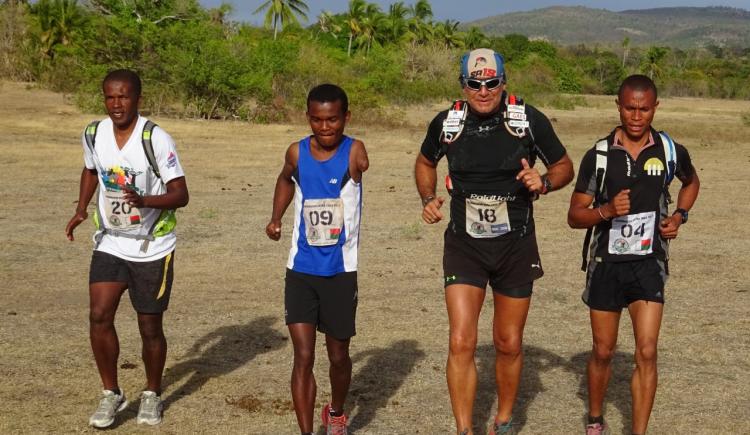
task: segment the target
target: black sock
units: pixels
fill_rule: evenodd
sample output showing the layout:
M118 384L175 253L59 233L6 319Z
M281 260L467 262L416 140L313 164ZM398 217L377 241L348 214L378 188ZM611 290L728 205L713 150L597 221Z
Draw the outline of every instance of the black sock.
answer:
M111 391L117 395L122 395L122 393L118 386L116 389L112 389L108 390Z
M590 414L588 417L588 424L594 424L598 423L600 424L604 424L603 414L597 417L592 417Z
M329 408L329 413L331 416L338 417L342 416L344 414L343 411L336 411L332 408Z

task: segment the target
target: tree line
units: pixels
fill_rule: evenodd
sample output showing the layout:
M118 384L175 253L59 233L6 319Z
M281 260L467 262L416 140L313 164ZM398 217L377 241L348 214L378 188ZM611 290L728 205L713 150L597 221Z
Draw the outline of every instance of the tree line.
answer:
M522 35L487 36L477 27L464 28L456 20L434 21L430 1L420 0L411 5L396 1L385 10L365 0L351 0L346 11L336 14L324 11L305 28L308 8L303 0L266 0L254 12L264 17L263 28L228 20L232 7L204 8L195 0L63 0L5 0L0 3L0 74L7 78L34 82L47 88L72 95L76 104L85 110L100 110L100 81L109 69L124 67L138 71L144 79L144 111L188 117L245 119L260 122L282 121L304 106L307 89L322 82L340 83L348 92L355 108L372 112L379 119L387 119L397 107L460 97L457 61L465 50L481 47L491 47L505 56L510 89L535 103L568 109L584 101L577 94L613 94L624 76L638 71L655 79L662 95L750 99L750 49L727 49L716 46L686 50L655 46L632 46L627 38L614 48L595 45L559 46L544 40L531 40Z

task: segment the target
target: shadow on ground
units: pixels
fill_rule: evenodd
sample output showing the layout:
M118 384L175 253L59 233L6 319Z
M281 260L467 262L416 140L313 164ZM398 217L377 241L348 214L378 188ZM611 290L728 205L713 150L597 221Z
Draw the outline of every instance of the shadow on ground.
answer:
M385 348L371 350L359 353L353 357L353 364L366 359L366 363L353 377L348 400L351 405L349 431L352 433L367 426L376 416L379 410L384 409L388 404L390 398L394 396L419 361L425 357L425 353L420 349L416 340L400 340Z
M172 393L165 400L165 409L185 396L189 396L197 391L211 379L225 375L243 366L262 353L274 351L284 346L285 337L272 327L276 319L270 316L265 316L256 319L246 324L223 326L207 334L196 342L179 363L166 369L164 381L164 388L174 386ZM181 387L174 385L187 378Z
M538 394L546 391L542 378L542 373L559 367L574 374L579 381L578 391L574 392L581 401L580 409L571 409L571 415L580 421L582 426L587 407L587 391L586 368L589 352L584 352L577 354L568 360L544 349L532 346L524 346L524 364L521 383L513 414L516 429L520 431L526 423L528 410ZM480 435L487 434L489 427L496 414L496 389L494 368L495 354L494 345L478 346L476 355L478 370L478 384L473 416L475 434ZM606 402L614 404L621 414L624 427L629 429L631 424L630 393L630 378L632 371L631 357L621 352L617 352L613 361L612 377L609 384ZM625 429L624 434L630 432Z
M633 356L622 352L616 352L613 358L612 365L612 372L607 391L604 406L605 411L608 403L613 404L621 414L622 430L622 435L630 435L632 422L630 382L634 367ZM577 394L582 403L582 410L581 415L585 416L587 412L587 398L588 394L587 390L586 367L590 352L583 352L573 356L570 361L570 369L579 379L579 386ZM581 420L583 425L583 417Z

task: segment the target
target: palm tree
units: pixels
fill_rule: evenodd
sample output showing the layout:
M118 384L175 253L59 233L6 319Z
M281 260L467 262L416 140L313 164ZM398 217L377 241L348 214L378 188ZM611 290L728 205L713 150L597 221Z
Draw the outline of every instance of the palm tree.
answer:
M38 21L40 29L39 40L41 46L40 50L45 57L53 58L54 54L54 46L59 44L64 45L69 45L72 40L74 31L84 19L82 11L77 4L77 0L41 0L32 6L32 12L36 17Z
M334 38L338 38L338 33L342 31L342 26L338 24L334 15L329 11L324 11L318 16L317 25L320 33L328 33L332 34Z
M448 49L457 47L461 45L462 39L458 34L457 30L459 23L458 21L448 19L441 23L435 25L435 38Z
M263 24L268 28L273 27L274 31L274 39L276 41L278 30L289 24L299 24L298 15L307 20L306 12L310 9L303 0L268 0L255 10L252 14L257 14L267 9Z
M345 17L345 24L349 30L349 37L347 55L351 58L351 49L354 38L360 34L362 25L361 21L364 17L367 4L365 0L350 0L349 5L349 9Z
M360 35L357 39L359 43L358 45L365 45L365 55L369 54L372 43L378 35L378 31L383 28L382 23L385 17L382 13L379 6L374 3L368 3L365 8L364 15L360 22Z
M649 78L653 79L655 75L656 76L660 76L662 70L659 64L669 52L669 48L665 47L652 46L648 50L646 54L645 65L642 66L648 71Z
M411 40L418 43L424 43L428 42L432 39L434 32L434 27L432 26L431 19L433 15L431 6L428 0L419 0L412 6L408 7L408 11L411 16L409 20L409 28Z
M482 47L486 46L490 43L487 38L481 30L477 26L472 26L463 36L464 47L469 50L471 50Z
M622 62L622 67L625 68L627 58L629 53L630 43L630 38L626 36L623 40L621 45L623 49Z

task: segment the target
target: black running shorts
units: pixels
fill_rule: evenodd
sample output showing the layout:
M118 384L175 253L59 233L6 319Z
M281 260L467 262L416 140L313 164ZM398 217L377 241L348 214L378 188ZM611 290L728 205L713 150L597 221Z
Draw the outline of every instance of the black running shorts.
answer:
M295 323L305 323L314 324L320 332L340 340L345 340L356 335L355 322L358 299L357 272L346 272L331 276L320 276L302 273L287 269L285 280L285 321L287 325Z
M582 296L584 303L594 310L611 311L620 311L632 303L639 300L664 303L664 292L667 276L664 262L652 257L647 259L624 262L594 262L588 270L586 288Z
M89 283L106 282L126 282L131 302L136 312L146 314L157 314L166 311L169 303L173 279L174 251L160 259L147 262L138 262L128 261L107 253L94 250L91 261Z
M534 232L523 237L475 239L469 236L460 236L447 229L444 236L444 253L443 262L445 287L455 284L465 284L485 289L488 283L494 291L509 297L525 298L531 295L534 281L544 275Z

